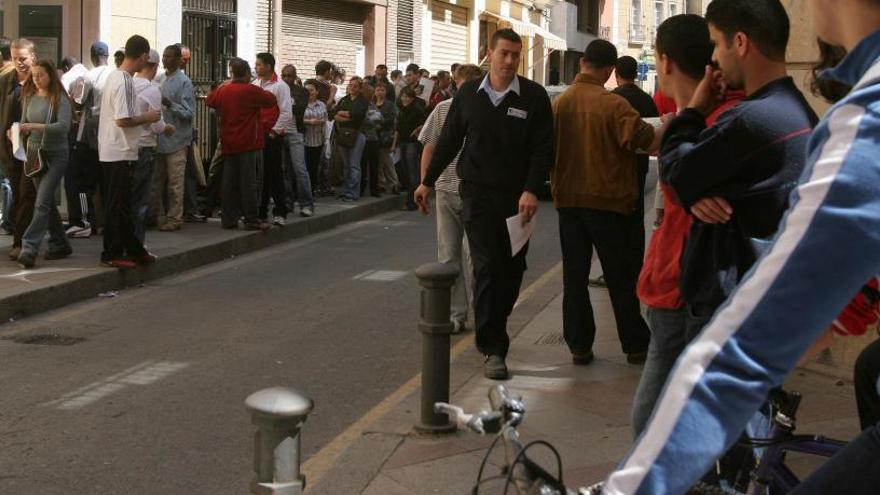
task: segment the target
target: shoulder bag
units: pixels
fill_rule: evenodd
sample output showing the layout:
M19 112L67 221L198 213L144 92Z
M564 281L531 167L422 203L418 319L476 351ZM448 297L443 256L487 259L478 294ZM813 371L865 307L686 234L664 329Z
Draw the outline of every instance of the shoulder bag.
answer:
M44 153L43 148L48 130L47 128L44 128L39 146L35 148L31 146L26 146L26 160L24 164L24 172L27 177L35 177L47 171L50 165L48 160ZM53 108L50 102L46 120L47 127L51 122Z

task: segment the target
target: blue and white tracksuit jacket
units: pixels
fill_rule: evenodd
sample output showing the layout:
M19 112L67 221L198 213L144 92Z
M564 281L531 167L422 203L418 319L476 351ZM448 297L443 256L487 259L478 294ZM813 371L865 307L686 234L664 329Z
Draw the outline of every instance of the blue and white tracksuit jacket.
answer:
M880 272L880 31L863 40L837 68L826 72L825 76L856 87L850 94L827 113L810 138L806 168L771 247L760 258L696 340L684 351L668 381L649 425L623 463L607 478L603 494L681 494L691 487L738 438L747 422L764 402L769 389L779 384L868 279Z

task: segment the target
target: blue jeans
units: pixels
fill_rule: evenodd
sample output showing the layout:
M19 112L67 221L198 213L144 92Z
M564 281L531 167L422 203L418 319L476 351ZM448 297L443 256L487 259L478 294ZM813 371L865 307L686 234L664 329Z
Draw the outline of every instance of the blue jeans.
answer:
M297 132L293 132L285 135L284 139L286 145L285 162L285 179L287 191L287 196L289 200L294 197L294 192L300 208L313 208L314 202L310 176L306 165L305 156L305 149L303 135Z
M60 187L68 166L69 152L66 148L57 150L44 150L44 155L48 160L49 166L47 171L32 179L37 192L34 209L34 213L29 225L22 237L22 252L38 253L43 239L48 230L49 236L49 252L56 252L70 250L70 245L65 233L60 215L57 207L60 199Z
M648 307L648 322L651 332L648 354L634 400L632 415L632 424L636 438L640 435L646 426L669 375L677 360L687 345L702 329L708 321L707 317L694 316L686 307L675 309L664 309Z
M360 198L361 173L361 160L366 141L366 136L362 133L358 133L354 146L341 149L344 169L344 179L342 197L349 199L356 200Z
M2 194L2 203L0 203L0 216L2 216L2 223L0 226L8 231L12 231L14 227L13 219L14 215L12 188L10 181L5 176L0 166L0 194Z
M131 185L131 203L132 219L136 238L143 244L145 239L145 225L149 214L150 206L150 197L155 165L155 147L141 147L139 151L138 161L133 174Z
M406 201L407 206L411 209L415 209L416 205L414 201L414 193L421 182L421 171L420 167L421 149L421 144L416 141L411 142L404 142L400 144L401 160L408 175L408 182L409 186Z

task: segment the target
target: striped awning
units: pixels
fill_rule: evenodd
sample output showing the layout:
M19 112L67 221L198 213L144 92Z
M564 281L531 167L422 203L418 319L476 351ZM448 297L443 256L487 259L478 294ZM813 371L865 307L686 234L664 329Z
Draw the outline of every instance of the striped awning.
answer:
M563 51L567 50L567 44L566 40L537 25L505 16L489 11L485 11L480 15L493 18L498 21L498 24L503 27L508 27L516 31L519 35L532 38L537 37L541 37L544 42L544 47L551 50L559 50Z

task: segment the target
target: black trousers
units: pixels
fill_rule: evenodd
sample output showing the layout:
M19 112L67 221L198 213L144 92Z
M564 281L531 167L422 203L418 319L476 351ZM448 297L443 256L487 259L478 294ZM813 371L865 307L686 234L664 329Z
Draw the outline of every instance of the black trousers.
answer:
M378 178L379 156L379 141L367 141L362 156L361 195L363 195L368 183L370 194L378 194Z
M268 218L268 207L270 196L273 201L273 216L286 218L287 212L286 192L283 169L283 155L284 139L282 135L274 138L266 134L263 155L262 194L259 215L263 219Z
M24 163L20 161L13 159L8 171L7 176L10 182L13 200L13 247L22 247L22 237L29 226L33 217L37 192L33 179L28 177L24 173Z
M880 485L880 424L870 426L833 457L821 466L790 493L794 495L823 495L828 494L871 495L876 494Z
M474 287L473 300L477 347L482 354L506 356L509 348L509 337L507 333L507 320L518 297L526 264L527 244L516 256L512 256L506 218L517 214L521 191L511 192L494 190L480 186L463 182L460 188L462 200L462 215L470 250L474 273Z
M131 206L132 178L137 161L122 161L120 162L101 162L103 174L103 183L102 196L104 201L105 221L103 239L103 251L101 255L101 261L109 261L121 258L125 255L132 256L142 256L146 251L143 245L136 237Z
M642 161L640 160L637 167L638 193L638 198L635 206L637 210L632 217L631 233L632 237L632 254L634 263L642 264L645 256L645 246L646 240L644 220L645 214L645 195L646 177L649 169L646 162L642 168ZM659 190L655 193L661 194Z
M86 219L93 228L97 228L97 218L94 197L98 191L104 189L102 166L98 156L98 151L93 149L84 143L76 143L73 148L72 159L65 177L65 184L68 207L68 224L83 226Z
M632 259L632 217L613 212L582 208L560 208L558 212L563 261L564 294L563 299L563 327L565 340L572 352L585 352L592 349L596 328L588 287L588 282L594 245L601 262L612 305L623 352L628 354L647 351L650 335L648 327L641 315L639 302L636 296L636 283L643 263L640 258L637 263Z
M305 148L305 159L313 193L317 191L317 187L319 183L319 179L318 175L323 154L324 146L311 147L307 146Z
M876 340L866 347L857 358L854 369L854 384L861 426L863 430L867 429L880 422L880 395L878 395L878 381L880 381L880 340Z

